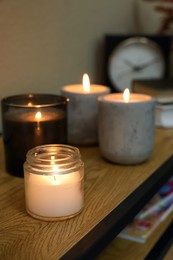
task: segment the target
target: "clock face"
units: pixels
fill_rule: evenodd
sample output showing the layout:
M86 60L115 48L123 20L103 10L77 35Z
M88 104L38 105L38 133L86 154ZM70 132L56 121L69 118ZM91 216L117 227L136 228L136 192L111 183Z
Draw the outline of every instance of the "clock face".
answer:
M132 37L125 40L118 45L113 51L109 59L108 66L108 74L111 82L117 91L122 91L126 88L131 89L133 80L142 79L155 79L163 77L165 70L165 65L163 56L157 44L151 40L144 37Z

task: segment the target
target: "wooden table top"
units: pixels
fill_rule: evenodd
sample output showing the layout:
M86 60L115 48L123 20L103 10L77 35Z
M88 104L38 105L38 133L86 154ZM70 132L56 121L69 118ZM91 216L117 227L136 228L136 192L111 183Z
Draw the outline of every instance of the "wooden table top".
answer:
M4 157L2 137L0 139L0 259L6 260L33 259L49 259L49 260L61 258L72 248L78 243L79 245L81 240L89 245L92 241L83 240L85 237L115 209L120 205L139 187L173 154L173 129L156 129L155 144L154 150L150 159L146 162L142 164L134 166L122 166L110 163L103 158L100 153L99 147L84 147L80 148L81 153L85 166L85 202L83 211L77 216L69 220L53 222L42 221L33 218L26 213L24 195L24 179L12 176L6 173L4 162Z

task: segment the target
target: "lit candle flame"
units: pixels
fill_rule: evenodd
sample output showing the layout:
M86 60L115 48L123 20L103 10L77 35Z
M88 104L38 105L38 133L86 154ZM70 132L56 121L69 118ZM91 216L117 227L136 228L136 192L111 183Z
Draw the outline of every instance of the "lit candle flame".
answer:
M31 107L33 105L32 102L28 102L28 106Z
M130 99L130 92L128 88L127 87L124 91L123 96L123 100L124 98L125 103L128 103Z
M86 74L84 74L83 77L83 88L85 92L90 92L90 83L89 76Z
M42 115L40 111L38 111L35 116L35 118L39 121L41 119Z

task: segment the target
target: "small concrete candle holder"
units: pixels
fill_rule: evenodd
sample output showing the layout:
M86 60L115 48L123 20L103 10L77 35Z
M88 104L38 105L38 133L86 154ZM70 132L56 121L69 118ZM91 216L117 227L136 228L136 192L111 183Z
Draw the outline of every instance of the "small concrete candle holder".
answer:
M98 143L98 97L110 93L110 89L107 87L102 85L90 84L89 79L87 74L84 74L83 80L83 84L71 85L64 86L61 91L62 95L69 99L68 108L68 143L75 145L84 145L84 146L96 144Z
M99 98L99 127L99 144L101 151L102 155L107 159L112 162L124 165L129 165L138 164L143 162L149 159L153 149L154 141L155 119L155 99L147 95L136 94L132 94L127 97L121 93L111 94Z

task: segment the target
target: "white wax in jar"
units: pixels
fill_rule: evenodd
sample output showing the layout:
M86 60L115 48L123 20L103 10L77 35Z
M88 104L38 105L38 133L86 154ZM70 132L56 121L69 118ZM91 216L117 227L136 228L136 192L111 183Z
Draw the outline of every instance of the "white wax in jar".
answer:
M82 207L83 203L83 194L81 186L81 176L79 172L75 172L73 173L67 174L51 175L51 176L26 173L25 180L25 187L26 205L28 210L32 213L39 216L50 217L60 217L72 215L80 211Z

